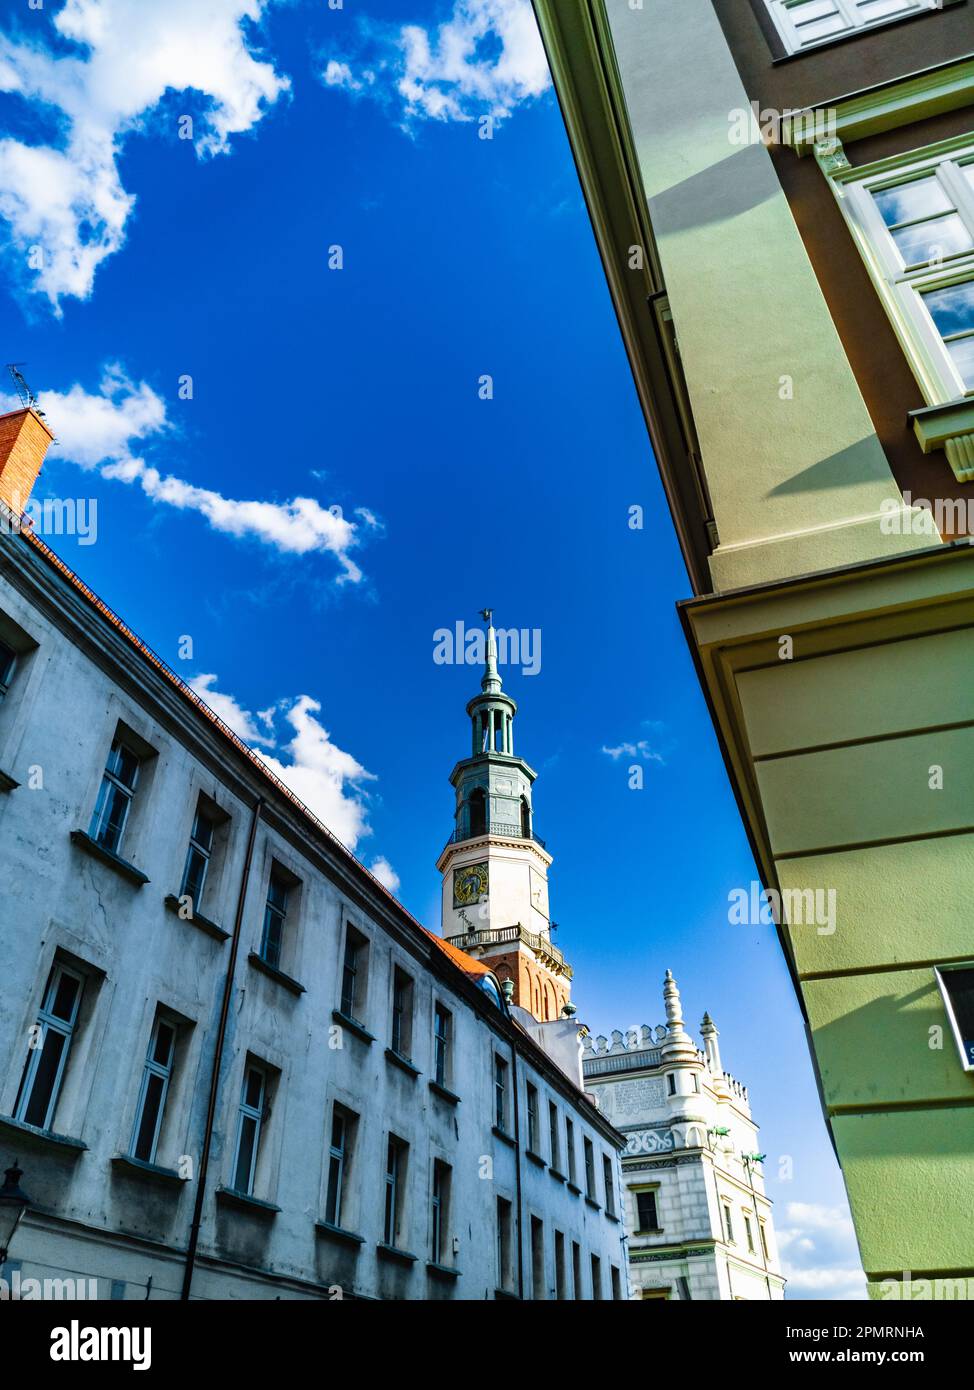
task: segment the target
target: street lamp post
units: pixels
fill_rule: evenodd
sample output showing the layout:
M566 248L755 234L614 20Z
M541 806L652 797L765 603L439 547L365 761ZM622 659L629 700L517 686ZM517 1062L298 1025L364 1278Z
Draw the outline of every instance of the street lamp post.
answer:
M18 1225L30 1201L28 1196L19 1185L23 1173L15 1159L13 1165L5 1171L5 1180L0 1190L0 1267L7 1262L9 1246Z

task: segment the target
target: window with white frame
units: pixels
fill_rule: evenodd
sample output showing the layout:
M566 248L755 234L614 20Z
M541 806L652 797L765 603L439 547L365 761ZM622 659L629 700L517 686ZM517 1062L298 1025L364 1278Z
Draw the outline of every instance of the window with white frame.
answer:
M434 1078L437 1084L446 1089L451 1084L452 1076L452 1032L453 1024L452 1013L439 1003L435 1008L434 1021Z
M325 1221L336 1227L342 1227L346 1188L357 1117L336 1103L333 1109L325 1208Z
M788 54L797 53L900 19L943 8L943 0L764 0Z
M80 974L59 963L51 971L36 1022L30 1031L27 1056L14 1111L14 1118L42 1129L51 1128L64 1078L71 1046L77 1027L78 1014L84 983Z
M445 1161L435 1160L433 1166L431 1197L431 1259L435 1264L446 1265L450 1254L449 1243L449 1214L452 1170Z
M239 1110L233 1174L233 1189L239 1193L252 1196L261 1139L266 1117L267 1075L264 1069L249 1061L244 1072Z
M506 1133L508 1121L508 1087L509 1067L507 1061L495 1052L494 1057L495 1126Z
M270 874L266 898L260 952L261 959L275 970L280 968L291 885L284 877L276 865Z
M974 392L974 139L966 137L865 167L839 170L831 176L837 196L911 366L930 404L943 404Z
M963 1067L969 1071L974 1071L974 962L969 962L956 966L941 966L936 971L936 976Z
M131 1156L148 1163L154 1163L172 1075L177 1033L176 1025L164 1016L157 1014L151 1034L144 1068L131 1144Z
M413 1000L413 979L397 966L393 973L393 991L390 1047L395 1053L404 1057L410 1057L412 1030Z
M194 817L179 896L190 898L194 912L198 911L201 906L212 854L215 822L199 805Z
M366 992L368 956L368 940L350 925L347 930L343 960L340 1005L340 1012L347 1017L360 1021L364 1015Z
M89 832L91 839L114 854L119 854L125 828L138 781L140 758L117 737L112 744L96 803Z
M408 1156L408 1145L390 1133L388 1137L386 1168L384 1178L384 1199L383 1242L390 1247L398 1247L402 1239L405 1181Z

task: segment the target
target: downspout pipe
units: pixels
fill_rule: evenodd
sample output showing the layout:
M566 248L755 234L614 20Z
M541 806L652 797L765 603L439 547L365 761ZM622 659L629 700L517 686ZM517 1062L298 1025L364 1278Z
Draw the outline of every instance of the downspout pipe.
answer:
M190 1230L180 1300L189 1301L201 1227L213 1133L218 1100L221 1073L243 917L257 831L264 799L258 797L254 804L239 891L225 979L210 1081L206 1120L200 1159L192 1222Z

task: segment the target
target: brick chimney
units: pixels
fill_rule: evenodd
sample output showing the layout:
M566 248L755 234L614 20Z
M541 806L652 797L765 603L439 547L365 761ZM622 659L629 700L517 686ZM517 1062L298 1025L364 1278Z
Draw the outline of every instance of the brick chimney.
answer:
M26 507L49 446L54 437L53 432L32 406L0 415L0 500L19 517Z

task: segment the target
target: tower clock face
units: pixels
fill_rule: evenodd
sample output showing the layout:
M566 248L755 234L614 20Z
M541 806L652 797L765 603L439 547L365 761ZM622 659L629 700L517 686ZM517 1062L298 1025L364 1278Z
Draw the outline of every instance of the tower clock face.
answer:
M488 894L488 864L484 862L454 869L453 886L454 907L465 907L476 903Z

